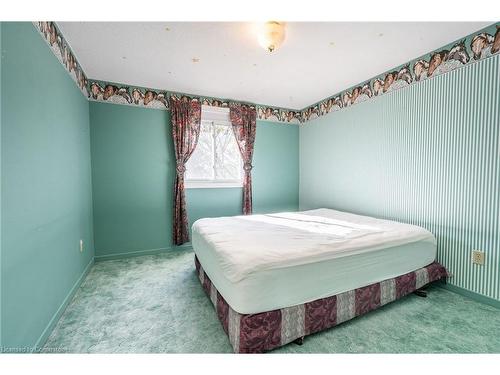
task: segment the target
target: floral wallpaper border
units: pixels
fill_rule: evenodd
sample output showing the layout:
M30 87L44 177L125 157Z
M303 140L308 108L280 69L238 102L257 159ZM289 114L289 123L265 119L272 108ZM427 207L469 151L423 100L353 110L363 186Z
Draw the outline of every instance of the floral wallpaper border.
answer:
M371 79L327 98L306 108L301 111L301 124L321 116L346 108L384 94L425 80L478 61L499 53L500 49L500 23L495 23L458 41L449 44L439 49Z
M89 99L95 101L104 101L116 104L138 106L155 109L169 110L169 98L173 96L179 99L183 97L198 98L203 105L218 107L229 107L229 103L234 100L224 99L171 92L164 90L125 85L124 84L95 80L90 79L88 88L89 94ZM294 124L300 124L302 115L301 111L261 105L252 103L251 105L256 107L258 120L261 120Z
M88 97L88 79L72 51L55 22L49 21L39 21L32 23L46 42L58 60L66 69L68 73L75 82L84 95Z
M452 43L391 70L312 105L300 110L295 110L255 104L258 120L295 124L302 124L321 116L331 113L408 86L478 61L499 53L500 49L500 23L497 22L456 42ZM205 105L220 107L227 107L232 100L171 92L166 90L146 88L96 80L88 79L55 22L49 21L32 22L57 58L63 65L82 92L89 100L98 101L157 109L169 110L169 99L172 95L180 99L184 96L198 98Z

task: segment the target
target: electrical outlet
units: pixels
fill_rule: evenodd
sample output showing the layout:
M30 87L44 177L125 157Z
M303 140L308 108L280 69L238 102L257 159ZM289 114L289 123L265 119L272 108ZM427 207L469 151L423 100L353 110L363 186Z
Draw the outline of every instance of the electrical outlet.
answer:
M477 250L473 250L472 253L472 262L475 264L480 265L484 265L485 261L485 254L483 251Z
M83 240L81 238L80 243L80 252L83 252L84 248Z

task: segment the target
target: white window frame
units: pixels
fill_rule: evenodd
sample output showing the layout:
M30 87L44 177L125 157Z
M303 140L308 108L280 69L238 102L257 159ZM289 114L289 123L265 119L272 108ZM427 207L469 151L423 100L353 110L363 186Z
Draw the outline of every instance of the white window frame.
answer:
M241 164L241 180L219 180L185 179L185 188L188 189L211 188L243 188L243 161ZM201 121L210 121L220 123L227 123L228 126L231 126L229 115L229 108L225 107L215 107L203 105L202 108Z

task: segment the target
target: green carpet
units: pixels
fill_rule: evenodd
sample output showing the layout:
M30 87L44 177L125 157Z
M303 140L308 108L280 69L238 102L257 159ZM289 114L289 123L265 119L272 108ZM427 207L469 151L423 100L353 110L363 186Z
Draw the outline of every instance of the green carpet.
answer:
M192 250L184 250L175 252L96 263L54 329L45 346L75 353L160 353L231 353L232 349L209 299L203 291L195 274ZM293 343L273 351L275 353L500 353L500 310L471 300L436 286L430 286L428 299L411 295L377 310L328 330L307 337L301 347Z

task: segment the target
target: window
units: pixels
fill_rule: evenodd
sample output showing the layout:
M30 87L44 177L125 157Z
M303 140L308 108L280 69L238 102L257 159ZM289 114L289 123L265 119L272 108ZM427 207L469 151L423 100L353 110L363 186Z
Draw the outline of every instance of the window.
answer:
M186 165L186 188L234 187L242 187L242 160L229 118L229 112L228 108L220 108L203 106L202 111L201 128L198 143L194 151Z

